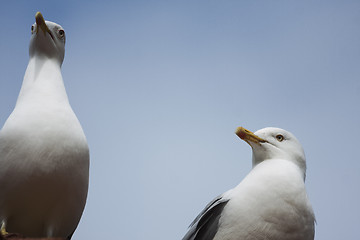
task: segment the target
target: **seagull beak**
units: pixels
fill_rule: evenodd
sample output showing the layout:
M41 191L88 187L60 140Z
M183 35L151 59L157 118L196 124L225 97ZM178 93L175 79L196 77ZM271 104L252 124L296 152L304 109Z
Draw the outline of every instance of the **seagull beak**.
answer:
M267 141L259 137L252 132L242 127L238 127L236 130L236 135L246 142L251 145L250 142L256 143L258 144L262 143L267 142Z
M43 15L42 16L41 12L37 12L35 16L36 24L37 24L36 33L37 33L40 27L44 34L44 36L47 32L48 33L51 35L51 33L45 22Z

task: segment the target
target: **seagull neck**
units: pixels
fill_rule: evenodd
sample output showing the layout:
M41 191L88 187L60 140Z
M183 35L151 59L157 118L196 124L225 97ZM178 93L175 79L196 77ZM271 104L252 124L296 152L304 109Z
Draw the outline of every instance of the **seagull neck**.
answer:
M302 177L302 178L305 183L306 174L306 164L304 163L305 165L302 165L298 163L295 161L287 159L281 158L271 158L263 159L260 161L255 159L253 155L252 168L253 170L257 165L262 164L266 162L272 161L272 162L276 161L279 162L279 161L283 162L287 162L287 163L292 165L297 168L299 172Z
M68 102L68 98L66 92L63 81L59 62L55 59L48 58L44 57L34 56L30 58L25 74L23 82L17 102L17 104L24 100L27 102L35 100L47 101Z

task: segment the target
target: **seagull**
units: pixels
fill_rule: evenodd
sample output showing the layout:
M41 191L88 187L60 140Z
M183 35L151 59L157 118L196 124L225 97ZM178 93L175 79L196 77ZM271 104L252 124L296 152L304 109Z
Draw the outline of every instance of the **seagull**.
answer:
M252 169L239 185L217 197L207 205L191 224L188 231L182 240L313 240L315 217L307 195L304 183L306 174L306 160L302 146L293 134L282 129L270 127L259 130L254 133L240 126L236 131L237 135L252 147Z
M81 126L69 103L61 73L61 67L65 52L65 31L61 26L53 22L45 21L41 13L37 12L35 16L36 21L31 28L31 38L29 48L30 57L16 105L0 132L0 216L1 234L16 233L29 237L58 237L70 239L77 226L82 214L87 199L89 172L89 151L87 141Z

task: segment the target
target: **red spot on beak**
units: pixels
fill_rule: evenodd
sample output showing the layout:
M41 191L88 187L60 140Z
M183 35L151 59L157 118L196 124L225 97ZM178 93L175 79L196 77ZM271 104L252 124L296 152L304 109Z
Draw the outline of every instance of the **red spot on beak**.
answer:
M238 137L240 137L241 139L245 139L246 135L245 131L240 131L237 133Z

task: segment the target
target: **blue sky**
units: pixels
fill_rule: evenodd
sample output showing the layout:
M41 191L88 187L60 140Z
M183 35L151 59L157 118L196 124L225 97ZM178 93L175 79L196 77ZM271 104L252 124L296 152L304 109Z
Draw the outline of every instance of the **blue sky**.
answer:
M360 222L360 160L358 155L360 124L360 1L108 1L23 1L2 2L0 18L2 25L0 43L0 126L4 123L14 107L28 61L28 47L31 27L36 12L41 11L46 19L62 24L67 36L65 59L62 70L65 84L70 101L86 133L91 153L90 186L87 204L82 219L74 236L74 240L97 239L182 239L191 221L213 197L237 185L251 169L251 148L234 134L236 127L242 126L254 131L267 126L281 127L294 133L303 145L307 156L308 167L306 185L317 218L316 240L341 239L357 239Z

